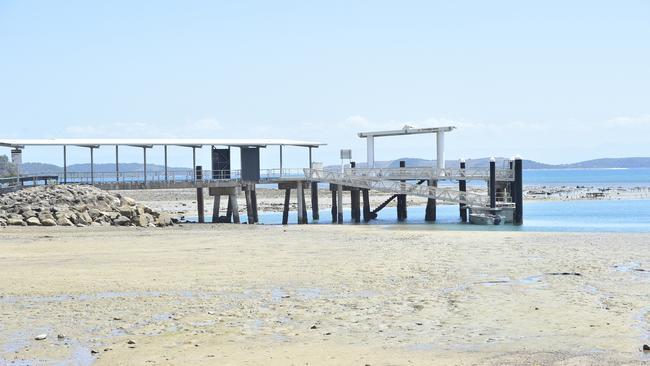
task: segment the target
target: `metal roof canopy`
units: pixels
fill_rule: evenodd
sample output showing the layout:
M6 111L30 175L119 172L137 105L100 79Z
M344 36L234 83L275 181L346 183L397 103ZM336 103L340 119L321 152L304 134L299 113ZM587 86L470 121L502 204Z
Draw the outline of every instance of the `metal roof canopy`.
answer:
M173 146L200 147L206 145L216 145L238 147L245 147L252 146L256 147L275 146L317 147L327 145L321 142L283 139L177 139L0 139L0 146L20 148L26 146L62 146L67 145L74 146L93 147L105 145L119 145L141 147L161 146L166 145Z
M249 147L255 147L280 146L280 170L282 175L282 146L304 147L309 149L309 165L312 166L312 148L317 148L327 144L319 142L284 139L0 139L0 146L23 149L27 146L63 146L63 165L64 183L67 183L67 146L75 146L89 148L90 154L91 184L94 184L94 150L102 146L115 146L115 170L117 182L119 179L119 146L129 146L143 149L144 184L147 183L147 150L155 146L164 146L164 161L165 181L168 181L167 146L179 146L192 148L192 156L194 179L196 179L196 148L201 148L205 145L213 145L244 148Z
M444 169L445 165L444 150L444 133L454 130L457 127L453 126L434 127L426 128L416 128L406 125L401 130L393 130L369 132L362 132L358 133L359 138L367 138L367 165L369 168L374 167L374 137L400 136L405 135L424 134L435 133L436 137L437 155L436 160L437 168Z

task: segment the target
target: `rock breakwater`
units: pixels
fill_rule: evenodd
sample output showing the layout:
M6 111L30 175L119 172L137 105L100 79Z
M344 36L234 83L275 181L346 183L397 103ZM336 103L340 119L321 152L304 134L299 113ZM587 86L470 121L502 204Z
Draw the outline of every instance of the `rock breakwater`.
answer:
M118 194L114 195L100 189L91 186L75 185L52 185L28 188L15 192L0 195L0 226L14 225L19 226L74 226L81 227L97 225L114 226L162 227L172 225L174 221L169 214L157 212L146 206L139 204L133 199Z

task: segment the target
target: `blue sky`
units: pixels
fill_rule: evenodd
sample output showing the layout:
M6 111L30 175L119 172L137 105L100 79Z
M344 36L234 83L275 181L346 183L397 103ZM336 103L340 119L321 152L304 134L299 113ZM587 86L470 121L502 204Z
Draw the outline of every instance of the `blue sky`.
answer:
M14 138L90 137L150 137L287 138L322 140L330 145L315 152L315 160L336 163L339 148L352 148L354 160L365 161L365 146L356 131L399 128L405 124L423 127L453 124L459 128L447 137L447 158L519 155L553 164L609 156L650 156L650 1L266 1L154 1L66 2L0 0L0 136ZM435 156L434 135L377 140L376 160ZM23 160L61 163L60 150L33 148L26 151ZM180 148L170 163L189 166L191 153ZM85 149L72 149L70 162L86 162L88 153ZM303 165L304 156L297 151L288 155L286 166ZM265 166L276 166L277 148L262 155ZM96 162L110 162L114 151L102 148L96 155ZM125 149L123 161L140 159L140 151ZM161 151L152 151L150 162L160 159ZM207 164L208 148L198 155Z

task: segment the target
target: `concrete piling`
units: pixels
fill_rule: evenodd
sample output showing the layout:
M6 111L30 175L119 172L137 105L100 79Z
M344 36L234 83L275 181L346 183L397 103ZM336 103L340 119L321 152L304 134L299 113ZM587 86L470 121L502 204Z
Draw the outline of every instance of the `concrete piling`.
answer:
M460 217L462 222L466 222L468 221L467 210L466 204L462 203L459 203ZM459 186L459 191L462 192L466 192L467 185L467 181L463 179L458 180ZM460 166L461 174L465 175L466 164L464 160L460 160Z
M404 221L407 217L406 199L406 195L404 194L399 194L397 197L397 217L398 221ZM405 166L405 161L400 161L399 164L400 168L404 168ZM400 182L405 182L404 180L400 180Z
M197 200L198 222L200 223L205 223L204 210L204 196L203 187L197 186L196 190L197 194ZM196 166L195 169L196 174L195 177L197 183L200 183L202 179L202 166Z
M489 192L490 208L495 210L496 206L496 162L495 158L491 158L489 168Z
M300 224L305 224L303 212L305 212L304 201L304 191L303 187L302 182L297 182L297 223Z
M363 202L363 216L364 222L368 222L372 219L371 215L372 216L370 208L369 191L368 189L362 189L361 192L362 192Z
M342 224L343 222L343 186L339 184L338 186L337 184L337 220L338 224Z
M333 184L330 184L331 200L331 209L332 223L337 223L338 219L338 213L337 202L338 204L337 195L337 185Z
M436 200L428 197L425 212L425 221L430 222L436 221L437 215L437 209L436 204L437 206ZM428 180L427 182L428 186L433 187L437 187L438 183L437 180Z
M319 213L318 192L318 183L316 182L311 182L311 187L310 191L311 195L311 199L312 219L315 220L319 220Z
M283 213L282 224L287 226L288 222L288 217L290 205L290 199L291 189L285 189L285 196L283 209Z
M514 161L514 172L515 182L514 186L515 188L514 192L515 198L515 207L513 215L513 223L516 225L523 225L523 165L521 157L516 157Z

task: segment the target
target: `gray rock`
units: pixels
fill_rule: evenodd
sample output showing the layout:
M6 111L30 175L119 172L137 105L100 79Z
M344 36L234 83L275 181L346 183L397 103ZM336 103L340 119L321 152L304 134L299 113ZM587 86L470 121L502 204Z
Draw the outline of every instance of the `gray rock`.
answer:
M25 222L30 226L41 226L41 224L40 220L36 217L30 217L25 220Z
M148 218L143 214L144 215L139 215L134 218L133 221L134 224L139 227L144 227L148 226L149 222Z
M166 213L160 213L155 221L156 226L162 227L163 226L168 226L172 225L172 219L170 215Z
M61 217L57 219L56 223L60 226L73 226L73 224L68 218L64 217Z
M131 223L129 218L124 216L120 216L113 220L113 224L119 226L125 226L130 224Z
M25 223L22 219L14 218L11 217L7 219L7 224L10 225L18 226L22 225L26 225Z
M136 201L133 199L129 197L124 197L124 196L120 198L121 205L134 206L136 205Z
M41 220L41 224L44 226L56 226L57 224L57 223L54 219L48 218L44 218L46 219Z
M121 206L117 208L120 215L125 216L130 218L134 215L133 211L130 207L126 206Z

